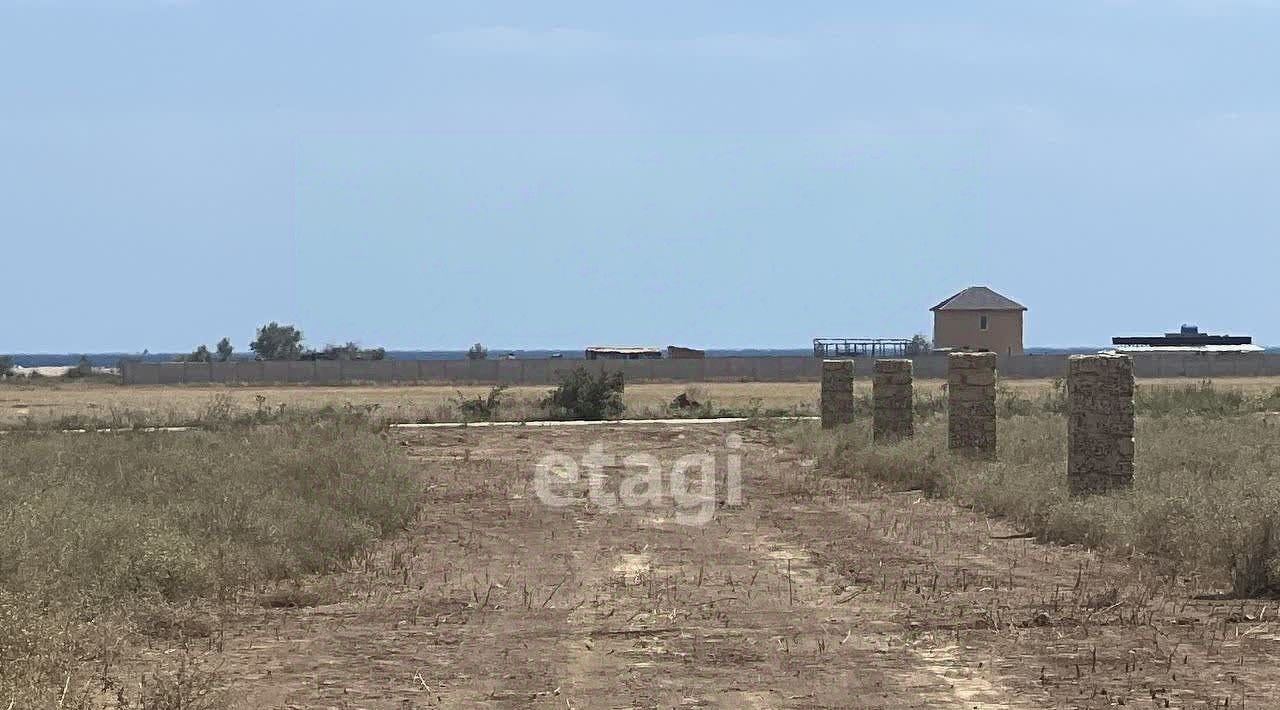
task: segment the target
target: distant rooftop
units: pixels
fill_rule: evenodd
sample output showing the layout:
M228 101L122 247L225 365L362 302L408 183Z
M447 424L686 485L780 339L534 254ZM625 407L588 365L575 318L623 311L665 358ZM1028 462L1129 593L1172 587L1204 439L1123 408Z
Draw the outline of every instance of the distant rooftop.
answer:
M1126 354L1133 354L1167 352L1218 352L1243 353L1264 352L1264 348L1258 345L1250 344L1226 345L1209 344L1202 345L1118 345L1109 350L1103 350L1099 352L1116 352Z
M1185 349L1194 348L1231 349L1243 349L1249 351L1262 350L1257 346L1253 346L1251 336L1219 335L1201 333L1197 325L1183 324L1178 332L1170 332L1160 336L1117 336L1112 339L1113 346Z
M625 346L591 346L586 348L584 355L587 360L602 359L625 359L629 360L640 359L659 359L663 356L661 350L655 347Z
M980 310L985 311L1008 310L1026 311L1026 307L1004 296L985 286L972 286L959 292L930 309L932 311Z
M630 354L635 353L651 353L655 352L660 353L661 349L656 347L638 346L590 346L585 349L590 352L596 352L601 353L605 352Z

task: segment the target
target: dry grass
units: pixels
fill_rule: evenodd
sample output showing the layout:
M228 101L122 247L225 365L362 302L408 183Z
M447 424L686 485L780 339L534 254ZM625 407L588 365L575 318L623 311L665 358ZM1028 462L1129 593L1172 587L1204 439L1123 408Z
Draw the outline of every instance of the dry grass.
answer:
M1066 422L1063 416L1043 413L1000 419L998 462L982 463L951 455L947 450L945 417L932 417L917 426L916 438L891 446L871 446L868 421L860 421L833 435L809 424L795 426L790 435L832 475L859 478L895 489L919 489L933 495L951 498L1005 518L1043 540L1072 543L1151 556L1167 575L1203 574L1220 580L1240 597L1280 592L1280 543L1271 536L1280 518L1280 445L1280 418L1272 416L1186 416L1177 412L1138 418L1135 484L1132 491L1074 500L1066 490Z
M392 386L127 386L86 383L52 383L29 385L7 383L0 387L0 427L10 428L182 426L241 416L270 414L274 417L349 410L366 412L385 422L464 421L459 401L488 395L491 387L418 385ZM684 383L627 385L624 397L626 418L661 418L679 416L816 415L820 386L810 383ZM1280 410L1280 378L1227 378L1213 381L1214 392L1239 394L1241 411ZM1053 408L1054 380L1009 380L1002 383L1002 400L1016 411ZM540 404L550 388L544 385L506 388L496 419L514 421L547 418ZM939 411L945 388L941 380L920 380L915 384L921 412ZM1140 393L1154 395L1147 400L1158 406L1159 393L1201 386L1195 380L1157 379L1140 381ZM682 411L671 408L672 399L683 393L704 406ZM870 398L870 382L854 383L859 397Z
M462 421L458 400L487 396L490 386L354 386L332 387L309 386L245 387L211 386L136 387L101 385L59 384L34 386L0 385L0 427L96 427L177 426L199 423L217 417L218 409L252 414L264 409L275 413L354 408L372 413L385 422ZM648 384L628 385L625 392L626 418L668 417L681 414L668 406L678 394L686 393L707 407L706 414L749 414L754 411L790 414L816 414L817 383L715 383L711 384ZM515 421L546 418L540 403L551 388L546 386L508 387L498 419Z
M166 708L280 707L356 707L514 705L676 705L695 695L748 707L760 687L778 687L808 704L843 707L849 697L873 697L875 707L950 706L956 679L983 674L970 664L932 676L917 649L965 642L991 668L1020 668L1033 692L1044 691L1046 674L1066 679L1085 648L1120 670L1110 689L1131 692L1129 656L1148 632L1136 621L1074 629L1057 606L1061 580L1077 577L1076 609L1092 604L1094 593L1116 595L1115 567L1082 568L1093 555L1074 549L995 543L986 517L919 496L861 496L864 488L920 489L969 504L1049 540L1080 543L1158 561L1170 590L1210 586L1173 581L1198 574L1226 589L1256 590L1278 579L1271 532L1280 502L1273 479L1280 467L1280 420L1235 411L1269 401L1270 394L1191 386L1146 390L1139 433L1139 483L1132 492L1074 502L1065 492L1064 423L1047 382L1041 389L1002 391L1000 462L978 463L949 456L935 390L921 390L919 436L892 447L872 447L865 420L836 435L794 424L416 430L381 436L377 410L324 402L264 414L200 388L211 431L157 435L9 434L0 439L0 707L117 708ZM620 512L545 507L527 487L536 461L549 450L580 454L599 442L615 453L651 452L664 462L722 447L729 431L745 436L747 506L722 508L706 528L676 525L664 505ZM1186 687L1188 646L1200 699L1217 690L1217 670L1180 635L1177 687ZM1071 699L1097 684L1076 667ZM1232 650L1231 672L1257 672L1275 664L1238 665ZM733 385L705 385L689 394L705 398ZM1019 626L1008 619L1039 619L1048 608L1046 626Z
M340 568L377 539L401 530L414 514L420 489L405 459L356 418L336 419L312 427L275 426L167 435L15 434L0 439L0 707L97 708L105 695L115 698L112 707L177 708L222 707L213 677L192 655L184 653L150 673L142 686L117 681L117 658L138 636L180 638L183 649L195 638L214 646L222 608L267 589L267 585Z

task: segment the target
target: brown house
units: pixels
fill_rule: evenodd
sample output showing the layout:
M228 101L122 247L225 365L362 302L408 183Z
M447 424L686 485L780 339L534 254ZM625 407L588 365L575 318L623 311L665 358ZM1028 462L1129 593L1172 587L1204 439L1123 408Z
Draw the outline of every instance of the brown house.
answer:
M1027 308L985 286L975 286L964 289L930 309L934 314L934 347L993 352L1003 355L1019 355L1023 353L1023 315Z
M705 358L705 350L672 345L667 347L667 356L671 359L700 359Z

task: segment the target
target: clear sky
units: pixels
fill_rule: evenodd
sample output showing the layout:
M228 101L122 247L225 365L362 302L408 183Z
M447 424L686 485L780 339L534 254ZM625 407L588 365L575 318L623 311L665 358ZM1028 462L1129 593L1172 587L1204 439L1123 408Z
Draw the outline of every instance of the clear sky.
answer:
M1099 344L1120 333L1164 332L1186 321L1280 345L1280 0L1103 0L976 2L599 2L236 2L228 0L0 0L0 352L186 350L226 335L243 351L256 325L271 319L298 324L313 345L350 340L393 348L461 349L478 340L498 348L608 343L726 347L805 347L812 336L893 337L931 329L928 308L964 286L983 283L1027 305L1027 345Z

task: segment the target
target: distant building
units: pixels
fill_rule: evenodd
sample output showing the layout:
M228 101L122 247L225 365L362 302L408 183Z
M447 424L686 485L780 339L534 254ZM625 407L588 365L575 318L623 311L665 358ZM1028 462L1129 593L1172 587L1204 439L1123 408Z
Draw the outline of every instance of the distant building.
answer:
M627 360L642 359L662 359L662 351L657 348L624 346L620 347L610 346L592 346L585 349L585 358L589 360L602 359L623 359Z
M1253 344L1251 336L1216 335L1200 332L1198 326L1183 324L1178 332L1168 332L1161 336L1119 336L1112 339L1116 351L1125 353L1164 352L1258 352L1264 349L1260 346Z
M934 314L934 348L993 352L1003 355L1023 355L1023 314L1028 308L984 286L972 286L961 291L930 309Z
M668 346L667 351L668 358L673 359L700 359L705 358L706 354L705 350L678 346Z
M822 359L843 359L859 357L871 357L894 358L910 357L927 353L927 347L923 350L910 339L878 338L814 338L813 343L814 357Z

